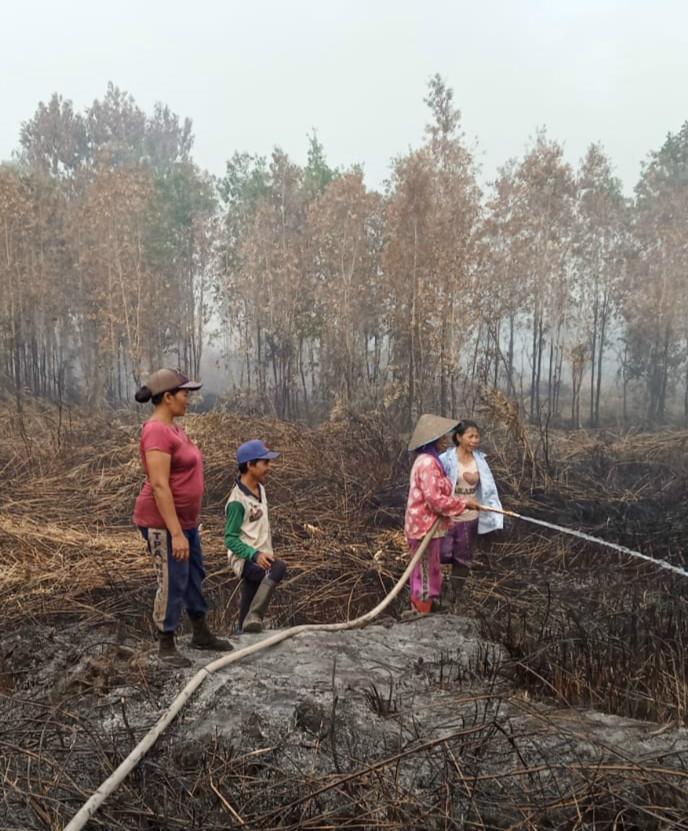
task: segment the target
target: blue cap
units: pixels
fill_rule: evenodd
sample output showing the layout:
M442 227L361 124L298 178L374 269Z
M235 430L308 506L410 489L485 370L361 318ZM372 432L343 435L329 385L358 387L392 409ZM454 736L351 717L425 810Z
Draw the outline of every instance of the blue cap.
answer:
M246 463L257 460L272 460L277 458L281 455L277 452L269 450L262 440L256 439L243 443L237 450L236 456L238 464Z

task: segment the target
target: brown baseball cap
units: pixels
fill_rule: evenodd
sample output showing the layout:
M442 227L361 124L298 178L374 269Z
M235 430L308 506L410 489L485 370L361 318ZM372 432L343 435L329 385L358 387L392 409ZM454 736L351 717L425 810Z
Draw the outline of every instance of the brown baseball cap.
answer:
M178 370L165 368L152 373L149 377L145 384L152 396L177 389L196 390L202 388L202 383L191 380Z

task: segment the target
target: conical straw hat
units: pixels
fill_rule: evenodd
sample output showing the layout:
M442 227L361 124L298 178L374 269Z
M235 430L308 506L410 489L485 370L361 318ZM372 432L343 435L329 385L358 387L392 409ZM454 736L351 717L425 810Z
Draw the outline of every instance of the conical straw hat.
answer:
M408 450L411 451L415 450L438 439L455 428L459 424L459 420L454 420L430 414L423 414L419 418L408 445Z

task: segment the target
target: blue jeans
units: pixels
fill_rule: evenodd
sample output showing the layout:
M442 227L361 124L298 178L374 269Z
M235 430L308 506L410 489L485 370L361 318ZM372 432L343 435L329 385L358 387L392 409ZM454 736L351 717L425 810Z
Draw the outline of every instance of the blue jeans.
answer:
M200 534L197 528L183 531L189 543L189 557L185 560L178 560L173 557L172 551L171 534L165 529L141 528L140 531L147 542L149 551L153 557L157 583L157 590L154 603L153 619L158 630L162 632L175 632L180 623L182 612L185 608L191 619L197 619L206 615L208 607L202 589L202 583L206 575L204 567Z

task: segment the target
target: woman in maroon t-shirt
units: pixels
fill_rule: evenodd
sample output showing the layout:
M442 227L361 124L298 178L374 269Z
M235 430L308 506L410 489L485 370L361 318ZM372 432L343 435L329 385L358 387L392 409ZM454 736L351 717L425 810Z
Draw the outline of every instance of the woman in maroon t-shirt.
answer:
M151 400L154 407L153 416L142 426L140 451L146 479L135 505L133 520L143 535L154 558L158 586L154 605L153 618L159 633L159 657L174 666L188 666L192 663L177 651L174 638L184 607L191 619L193 634L191 644L194 648L227 651L232 649L230 642L216 637L209 631L206 620L207 604L201 587L205 576L200 535L198 526L204 486L203 456L182 428L174 424L174 420L185 415L190 391L199 389L201 384L190 380L177 370L161 369L151 375L146 384L137 391L135 398L141 403Z

